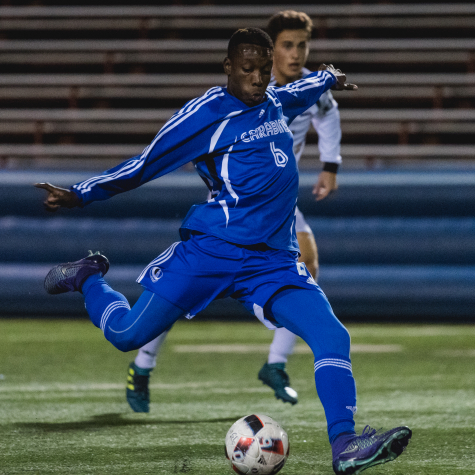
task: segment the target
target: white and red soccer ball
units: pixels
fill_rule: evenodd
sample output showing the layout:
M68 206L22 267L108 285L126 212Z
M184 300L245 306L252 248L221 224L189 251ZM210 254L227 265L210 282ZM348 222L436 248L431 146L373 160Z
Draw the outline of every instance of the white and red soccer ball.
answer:
M232 425L225 438L225 448L226 456L231 463L232 469L237 473L241 475L253 474L266 475L276 474L282 469L289 454L289 445L288 436L284 429L269 416L255 414L242 417Z

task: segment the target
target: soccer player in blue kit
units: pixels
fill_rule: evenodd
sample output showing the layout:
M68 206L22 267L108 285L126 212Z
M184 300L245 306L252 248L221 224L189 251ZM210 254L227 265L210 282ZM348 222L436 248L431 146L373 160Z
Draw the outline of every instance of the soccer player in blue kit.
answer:
M341 130L338 106L329 89L320 96L319 100L290 123L289 127L293 136L293 152L298 163L305 147L307 133L311 123L318 134L318 146L323 167L313 188L313 192L317 201L325 198L337 188L336 175L341 159L340 152ZM276 13L270 18L266 28L274 44L273 74L269 85L283 86L298 79L304 78L312 72L304 67L307 60L313 24L309 16L303 12L288 10ZM298 402L298 393L290 386L290 379L285 367L289 356L293 351L296 341L296 335L283 327L275 329L267 360L258 373L258 378L273 389L276 398L294 405ZM129 366L127 372L126 398L131 408L136 412L149 412L149 403L150 399L149 386L150 375L156 364L157 355L165 341L168 332L164 332L158 337L140 348L134 360ZM307 270L317 283L318 275L318 252L314 234L301 212L297 207L296 212L295 230L300 250L299 261L305 263Z
M170 119L142 153L105 172L66 189L43 183L35 185L48 191L45 207L52 212L60 208L82 207L137 187L192 161L212 191L212 198L191 208L180 229L182 241L175 243L146 267L137 279L145 289L132 309L123 295L113 290L103 278L109 268L109 260L100 254L92 254L81 260L56 266L46 275L45 288L51 295L75 290L82 293L91 320L114 346L124 352L139 348L165 331L182 316L190 318L215 299L230 296L238 300L268 327L283 326L303 339L313 350L316 388L325 412L333 459L333 468L336 474L354 474L374 465L394 460L405 449L412 434L408 427L398 427L382 433L366 428L360 436L355 434L356 388L352 373L349 334L335 316L326 297L298 257L299 250L295 234L295 216L298 187L298 170L292 148L293 140L287 124L317 101L327 89L356 89L354 85L346 84L344 74L330 66L321 65L320 70L283 87L269 87L273 58L273 42L262 30L251 28L237 31L230 39L224 67L228 79L227 88L216 87L188 103Z

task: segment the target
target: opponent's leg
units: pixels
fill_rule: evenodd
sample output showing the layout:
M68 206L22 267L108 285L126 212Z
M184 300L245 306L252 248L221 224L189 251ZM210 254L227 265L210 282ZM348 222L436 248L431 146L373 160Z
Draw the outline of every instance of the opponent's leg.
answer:
M134 361L135 365L140 368L145 369L151 370L155 368L157 356L166 339L167 334L168 336L168 331L164 331L162 334L139 349L136 357Z
M134 362L131 362L128 368L127 375L126 398L129 405L135 412L149 412L150 397L149 384L151 372L155 368L157 355L166 338L168 329L156 338L140 348Z
M288 355L292 353L296 340L296 335L283 327L277 328L274 332L274 336L267 361L260 370L258 374L258 379L273 389L276 398L293 405L298 402L298 394L290 385L290 379L285 369Z
M293 405L298 402L298 393L290 386L290 379L285 369L288 357L293 351L296 341L296 335L283 327L275 330L267 361L258 373L258 379L269 386L274 390L276 398ZM304 262L308 270L314 279L317 280L318 274L318 252L315 238L311 229L305 220L301 212L297 210L296 221L297 237L301 254L298 262Z
M363 431L362 436L355 436L353 415L356 411L356 388L352 373L350 357L350 338L347 331L334 315L329 303L322 291L318 288L312 290L292 288L281 291L268 302L265 309L277 322L305 340L313 351L315 359L315 380L317 391L325 411L329 438L332 445L333 467L336 474L355 474L371 466L391 461L401 454L407 445L412 433L407 427L399 427L381 434L374 431Z
M306 232L297 232L297 238L299 245L301 255L298 262L304 262L308 271L317 282L319 271L318 250L314 235L309 226Z

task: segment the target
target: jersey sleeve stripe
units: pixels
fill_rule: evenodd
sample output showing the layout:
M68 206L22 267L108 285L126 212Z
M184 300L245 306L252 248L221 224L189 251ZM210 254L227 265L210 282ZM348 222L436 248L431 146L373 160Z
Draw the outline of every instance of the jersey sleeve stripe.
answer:
M208 102L224 95L224 93L218 93L205 98L204 96L199 99L204 99L195 104L194 108L184 115L177 115L175 120L167 123L157 135L151 144L143 152L139 160L128 161L122 168L109 175L100 175L89 179L73 187L82 193L91 191L92 186L109 181L120 178L125 175L132 173L141 167L158 141L168 132L184 121L195 113L204 105Z
M224 129L228 123L231 117L238 115L243 111L240 110L238 111L234 111L229 114L224 118L228 120L223 121L213 135L211 139L209 151L209 153L213 152L216 145Z
M167 133L173 129L189 117L196 113L201 107L212 100L216 99L217 97L224 96L224 93L220 93L211 96L202 101L195 106L191 111L186 113L184 116L180 117L177 116L175 121L172 123L168 122L157 135L151 144L142 155L141 158L146 158L157 142L161 138Z

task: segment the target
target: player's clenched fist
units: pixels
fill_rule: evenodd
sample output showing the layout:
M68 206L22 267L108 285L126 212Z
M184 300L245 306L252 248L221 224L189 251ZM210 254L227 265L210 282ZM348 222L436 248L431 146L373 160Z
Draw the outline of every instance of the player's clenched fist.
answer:
M346 75L339 69L337 69L332 65L321 64L318 69L319 71L326 70L333 74L337 80L337 83L330 89L335 90L357 90L358 86L350 83L346 83Z
M38 188L44 188L48 193L47 197L43 204L46 210L52 212L56 212L60 207L71 208L75 207L79 205L79 199L74 192L64 188L57 187L48 183L36 183L34 186Z

